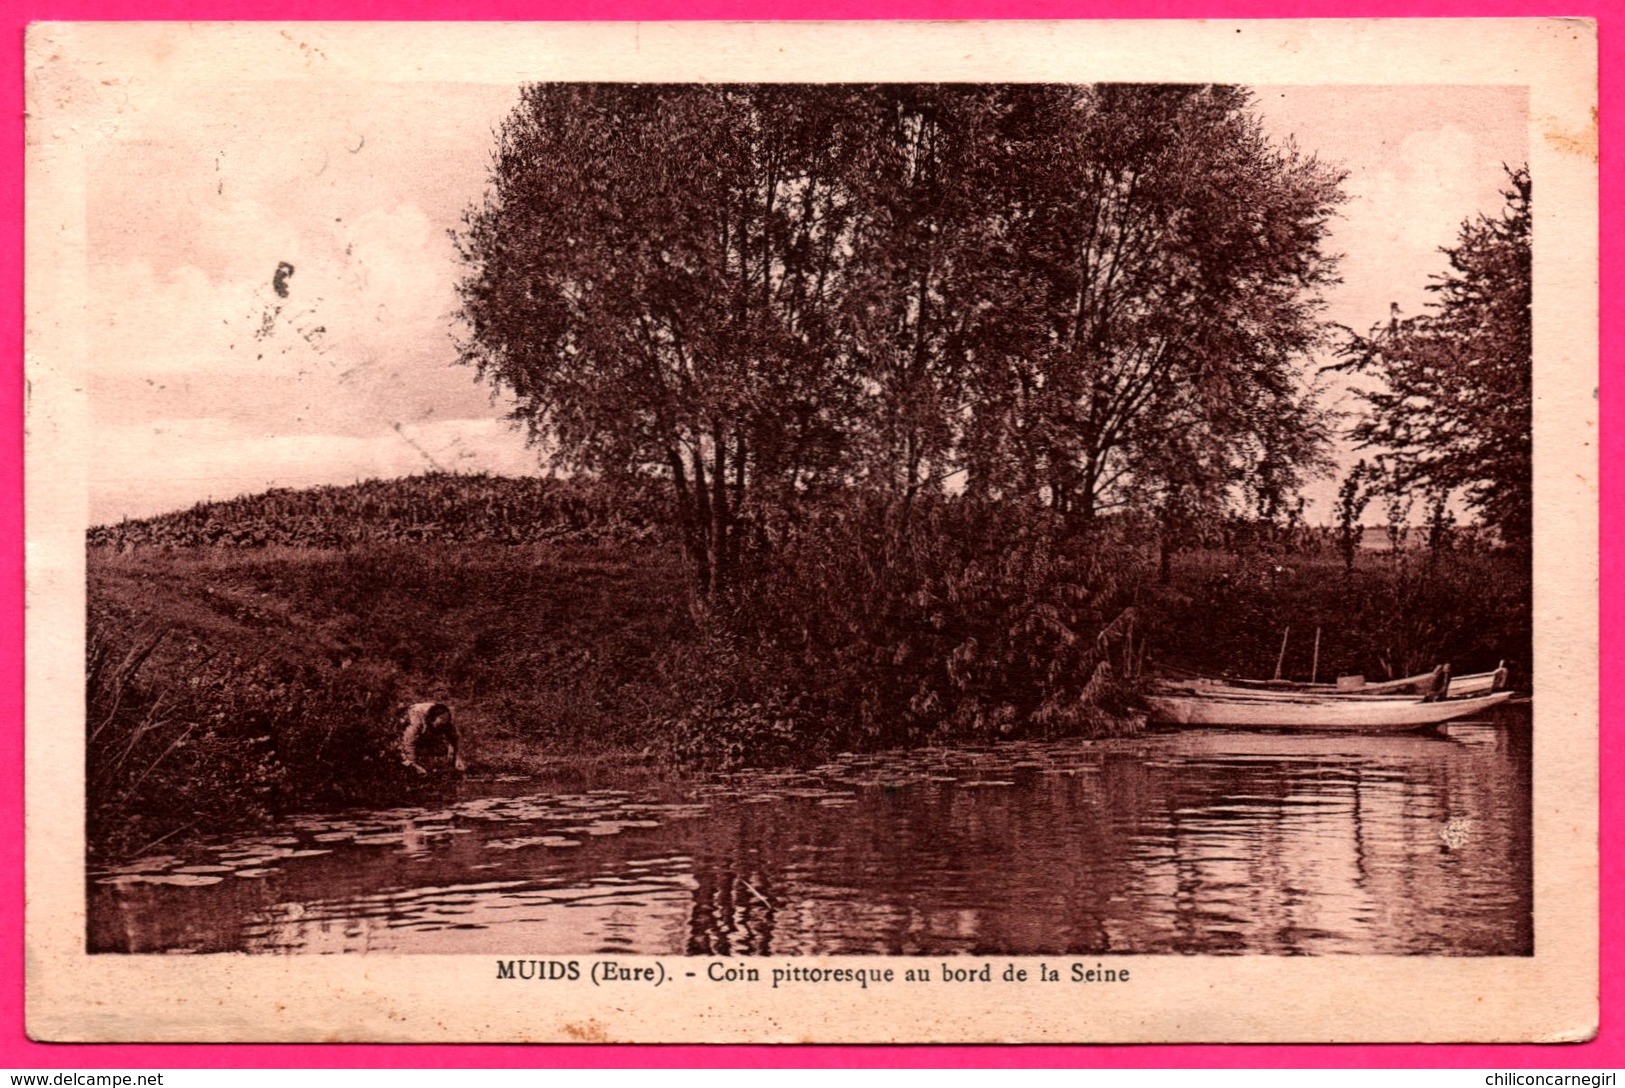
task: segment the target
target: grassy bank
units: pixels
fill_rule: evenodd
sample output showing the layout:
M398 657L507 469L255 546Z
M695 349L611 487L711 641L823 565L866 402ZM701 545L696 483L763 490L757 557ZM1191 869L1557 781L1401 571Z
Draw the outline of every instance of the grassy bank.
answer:
M1514 684L1527 690L1531 673L1531 580L1527 556L1505 551L1430 552L1415 548L1408 551L1360 551L1351 573L1335 555L1201 552L1179 556L1169 585L1147 588L1141 613L1147 625L1150 651L1155 660L1204 673L1268 678L1274 673L1287 634L1282 676L1307 681L1315 668L1315 631L1319 628L1318 678L1355 673L1382 679L1419 673L1448 662L1458 674L1493 669L1503 659L1510 665Z
M674 686L657 666L690 629L680 573L661 548L627 545L509 547L479 544L381 545L335 550L290 548L89 550L89 834L93 851L113 855L191 831L254 823L292 805L393 798L410 786L390 756L392 709L412 699L451 700L476 767L518 769L561 756L644 748L643 722L669 715Z
M487 772L646 755L687 765L791 762L846 749L1120 732L1136 727L1133 664L1140 659L1216 674L1273 674L1285 626L1292 628L1283 674L1308 679L1315 628L1322 629L1317 675L1404 676L1449 661L1460 673L1511 662L1516 683L1528 684L1530 606L1527 561L1484 550L1361 552L1351 573L1334 554L1274 549L1182 553L1160 585L1156 550L1127 523L1105 523L1086 534L1045 512L922 498L911 513L863 499L818 507L761 556L752 594L715 605L702 629L692 617L688 581L650 503L573 483L437 476L247 498L90 533L87 670L89 835L93 853L109 857L206 831L263 823L294 806L397 801L421 789L393 755L395 709L410 701L437 699L454 705L473 770Z

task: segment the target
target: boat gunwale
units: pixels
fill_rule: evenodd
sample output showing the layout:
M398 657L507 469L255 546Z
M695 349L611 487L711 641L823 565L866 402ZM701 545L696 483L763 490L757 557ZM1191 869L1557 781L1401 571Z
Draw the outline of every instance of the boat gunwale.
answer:
M1231 698L1187 693L1153 695L1146 697L1154 712L1153 720L1164 724L1193 727L1301 729L1311 731L1401 731L1433 727L1507 702L1513 695L1508 690L1452 699L1434 700L1415 698L1354 701L1346 699L1296 700ZM1316 711L1338 711L1321 720L1314 716ZM1279 712L1273 715L1264 712L1273 707Z

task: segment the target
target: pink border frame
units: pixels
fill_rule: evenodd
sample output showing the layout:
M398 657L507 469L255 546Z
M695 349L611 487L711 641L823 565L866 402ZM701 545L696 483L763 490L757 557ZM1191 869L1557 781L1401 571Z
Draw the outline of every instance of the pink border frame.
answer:
M22 953L23 887L23 563L22 460L23 32L35 20L367 20L958 19L1401 16L1589 16L1599 21L1602 200L1601 574L1601 660L1617 661L1625 654L1625 598L1617 591L1625 556L1619 521L1624 510L1625 402L1612 367L1625 365L1625 324L1609 303L1625 307L1620 161L1611 151L1625 87L1625 0L1583 0L1575 5L1516 0L1095 0L1090 4L1047 0L754 0L480 0L17 0L4 15L5 47L0 50L0 205L0 370L0 799L0 928L0 1069L316 1067L350 1068L715 1067L1063 1067L1616 1068L1625 1066L1625 1032L1614 1015L1625 1000L1625 857L1619 849L1625 788L1625 740L1604 728L1601 747L1601 872L1602 1028L1595 1041L1571 1046L1106 1046L956 1047L249 1045L62 1045L32 1043L24 1034ZM1617 685L1602 690L1602 720L1625 708L1625 690Z

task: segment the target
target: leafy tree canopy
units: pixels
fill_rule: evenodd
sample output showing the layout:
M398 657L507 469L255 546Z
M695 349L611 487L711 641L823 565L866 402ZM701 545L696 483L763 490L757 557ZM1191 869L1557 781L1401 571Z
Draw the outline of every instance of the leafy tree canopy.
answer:
M861 485L909 502L917 492L948 490L1035 503L1084 519L1113 504L1156 502L1156 495L1288 490L1320 446L1319 417L1298 365L1320 337L1318 290L1335 277L1322 245L1342 176L1263 135L1244 89L1212 86L904 85L531 85L499 134L488 194L456 235L465 264L463 360L517 397L517 416L558 462L592 470L659 476L668 482L702 593L726 590L737 580L741 557L799 495Z
M1398 312L1363 336L1350 333L1337 368L1369 374L1380 380L1380 388L1361 393L1372 412L1351 430L1360 447L1376 449L1389 487L1401 491L1459 492L1508 543L1527 543L1531 534L1531 182L1527 167L1508 170L1509 184L1500 213L1463 222L1456 246L1446 249L1450 270L1428 285L1435 297L1423 314L1405 318Z

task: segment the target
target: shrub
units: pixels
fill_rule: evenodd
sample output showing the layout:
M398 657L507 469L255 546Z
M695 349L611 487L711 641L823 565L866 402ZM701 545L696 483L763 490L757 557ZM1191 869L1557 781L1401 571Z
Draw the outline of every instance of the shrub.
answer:
M396 672L388 665L295 664L273 658L251 661L211 652L202 641L171 626L128 625L108 613L94 611L89 615L87 649L87 836L92 856L124 855L195 827L213 829L260 823L290 804L378 797L398 778L391 713L398 694Z
M1385 678L1416 674L1447 662L1459 673L1492 669L1503 658L1526 683L1531 662L1531 579L1526 557L1510 552L1456 550L1422 554L1416 551L1360 552L1351 572L1340 559L1232 557L1209 553L1184 557L1171 590L1148 600L1143 619L1156 660L1205 673L1260 677L1274 674L1286 627L1291 629L1283 673L1287 678L1310 678L1314 629L1322 630L1317 676L1323 680L1345 672Z
M1132 589L1141 571L1138 550L1103 526L1090 533L1072 532L1060 516L1029 507L951 497L917 498L911 505L870 495L847 495L807 510L770 557L759 558L757 579L748 597L715 605L697 649L685 657L685 672L699 694L674 730L678 754L741 762L766 754L990 739L1014 735L1101 734L1135 726L1129 694L1119 678L1121 658L1132 652Z
M395 710L402 703L435 698L453 704L472 763L527 770L565 755L652 747L654 723L669 718L679 699L651 665L692 640L681 569L659 546L457 544L402 543L324 551L292 548L89 549L87 562L90 743L87 811L98 852L123 852L187 827L197 834L261 822L289 807L352 801L395 803L421 783L402 772L395 752Z

